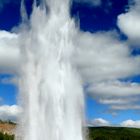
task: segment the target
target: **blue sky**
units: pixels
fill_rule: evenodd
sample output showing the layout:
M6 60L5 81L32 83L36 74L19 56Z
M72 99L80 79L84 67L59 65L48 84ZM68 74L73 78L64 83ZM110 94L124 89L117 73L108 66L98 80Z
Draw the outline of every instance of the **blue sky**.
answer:
M13 105L16 104L17 101L16 100L17 95L18 91L17 86L15 86L12 82L11 84L8 80L8 84L5 80L4 82L4 79L9 79L14 76L10 75L11 74L1 74L0 77L0 84L1 82L0 87L0 96L2 99L0 103L1 104Z
M129 7L134 5L132 4L130 5L130 0L120 0L122 1L114 0L101 0L99 4L96 5L89 0L85 2L85 1L76 0L72 3L71 12L71 16L74 17L76 22L79 22L80 30L86 33L94 34L103 32L104 35L108 32L114 32L120 42L127 42L130 57L138 56L140 55L140 51L139 47L140 43L133 43L133 38L131 41L131 35L126 32L122 30L118 26L118 16L129 11ZM100 100L107 99L113 99L121 101L121 97L123 99L126 97L118 96L112 97L112 91L110 98L106 98L106 97L101 95L101 97L98 96L98 89L97 93L91 94L91 90L86 90L85 87L86 99L85 97L86 109L86 119L89 121L99 118L101 118L109 122L113 125L118 125L122 122L129 119L134 120L134 121L139 120L140 113L139 109L140 104L137 100L133 102L129 105L136 106L135 108L128 107L128 104L121 104L125 106L126 105L126 109L113 109L111 108L114 104L104 103ZM21 21L20 12L20 0L15 1L9 0L1 5L0 16L0 30L11 31L14 27L19 25ZM18 92L18 88L11 82L5 82L4 78L5 79L11 79L15 76L8 73L0 74L0 105L15 105ZM140 73L136 72L133 74L128 74L128 76L123 76L115 79L115 82L113 81L116 86L119 82L123 82L123 85L126 87L134 83L139 85L140 81ZM31 6L32 0L26 0L26 6L28 14L30 17L31 10ZM128 98L139 98L138 92L136 95L132 93L132 95ZM111 82L107 81L107 85ZM93 85L90 82L89 85ZM134 102L138 102L135 105ZM86 84L88 85L88 80ZM93 86L96 88L98 87ZM97 99L96 97L97 94Z

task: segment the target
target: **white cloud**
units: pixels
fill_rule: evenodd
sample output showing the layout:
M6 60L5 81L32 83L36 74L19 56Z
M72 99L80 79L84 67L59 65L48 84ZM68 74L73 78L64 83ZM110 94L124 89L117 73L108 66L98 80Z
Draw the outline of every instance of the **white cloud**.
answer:
M122 105L131 103L139 101L139 98L135 97L136 98L132 97L134 98L130 97L126 98L127 97L123 98L122 97L120 98L116 98L112 97L114 98L103 98L99 99L99 102L102 104L114 105L114 104L118 106L118 105L122 104Z
M91 85L87 88L87 92L100 103L102 104L109 105L109 109L113 111L124 110L132 109L135 110L139 110L140 108L139 102L140 100L140 84L136 83L125 82L115 81L110 81L108 82L104 82L96 83L92 85Z
M94 120L90 121L88 125L91 126L110 126L110 122L102 118L95 118L97 119L92 119Z
M122 32L124 32L129 38L131 42L135 44L140 43L140 18L139 11L140 13L140 7L139 9L140 2L139 0L135 0L135 5L131 6L131 7L128 11L127 13L122 14L118 16L118 25Z
M108 121L102 118L97 118L93 119L93 120L88 122L88 126L92 126L96 127L101 126L111 126L112 124ZM120 126L123 127L129 127L140 128L140 120L134 120L136 121L129 119L127 120L126 120L120 123Z
M18 117L21 111L20 107L16 105L10 105L12 106L7 105L3 105L1 106L0 107L0 119L5 120L11 120L15 121Z
M129 77L140 74L140 57L138 56L135 57L131 55L131 51L128 45L129 44L124 43L117 39L117 34L114 32L107 32L97 33L93 34L88 32L79 32L77 38L76 36L75 45L77 46L76 51L75 57L73 57L74 59L74 63L76 63L78 70L81 75L83 79L83 84L87 83L86 92L87 92L95 99L100 103L109 105L112 110L120 110L115 107L117 105L124 110L125 109L120 106L125 105L126 109L130 108L131 105L133 105L134 109L138 109L137 105L140 99L140 84L136 83L126 82L121 82L117 79L121 79ZM135 96L133 100L131 96ZM129 104L130 106L127 105Z
M120 105L113 105L109 108L111 109L114 110L140 110L140 105L126 104L122 105L124 104Z
M20 54L18 47L18 38L17 34L4 31L0 31L0 73L5 72L14 72L18 71L19 68Z
M130 120L123 121L121 124L121 126L126 127L131 127L140 128L140 120L136 120L136 121L130 119Z
M76 52L77 52L74 58L74 60L78 67L79 71L81 74L84 80L84 82L97 82L107 80L111 80L115 79L124 78L135 75L140 74L139 68L140 66L140 57L133 57L130 55L130 51L128 46L124 43L117 40L116 35L115 33L99 33L93 34L86 32L87 33L80 32L76 38L75 44L77 45Z
M109 82L103 82L94 84L89 86L90 87L86 90L90 93L94 93L94 95L102 97L126 97L131 96L140 95L140 84L136 83L129 83L117 81L111 81Z
M131 39L138 42L140 38L140 25L139 27L140 23L140 17L139 13L135 12L137 11L132 11L130 12L129 12L125 14L121 14L118 18L118 25L123 32L130 38L128 39Z
M107 112L111 113L111 114L115 112L116 114L117 112L115 111L128 110L134 110L138 111L140 108L140 103L139 105L140 97L140 96L133 96L135 95L120 97L122 96L117 97L115 96L113 97L112 95L112 99L110 96L109 98L104 96L102 98L102 95L101 95L97 97L99 99L96 99L100 102L99 103L107 105L109 105L108 111Z

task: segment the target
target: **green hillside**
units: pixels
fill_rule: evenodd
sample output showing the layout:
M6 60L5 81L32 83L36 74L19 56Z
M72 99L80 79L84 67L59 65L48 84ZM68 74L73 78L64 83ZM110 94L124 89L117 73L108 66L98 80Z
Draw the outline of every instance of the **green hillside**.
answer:
M131 128L115 127L89 127L89 140L140 140L140 129L135 128Z
M115 127L89 127L88 130L88 139L86 140L140 140L140 129L135 128L131 128ZM14 140L14 135L2 134L4 133L0 132L0 140Z

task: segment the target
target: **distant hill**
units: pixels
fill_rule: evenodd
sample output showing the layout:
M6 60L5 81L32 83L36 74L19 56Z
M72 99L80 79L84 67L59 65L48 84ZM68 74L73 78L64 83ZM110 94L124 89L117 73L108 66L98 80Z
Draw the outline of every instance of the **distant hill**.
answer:
M132 128L116 127L88 127L88 139L86 140L140 140L140 129L136 128ZM14 135L12 134L15 134L16 124L10 121L5 121L7 122L0 121L0 140L7 140L7 137L9 138L8 140L12 140L14 139ZM2 139L1 137L2 133L6 134L5 135L5 137L4 135Z
M132 128L116 127L89 127L89 140L140 140L140 129L136 128Z

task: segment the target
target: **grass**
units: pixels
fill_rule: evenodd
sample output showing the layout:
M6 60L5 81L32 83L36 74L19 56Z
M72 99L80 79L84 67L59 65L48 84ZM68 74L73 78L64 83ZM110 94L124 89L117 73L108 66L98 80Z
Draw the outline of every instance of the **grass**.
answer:
M132 128L116 127L89 127L89 136L88 134L89 140L140 140L140 129L136 128Z

